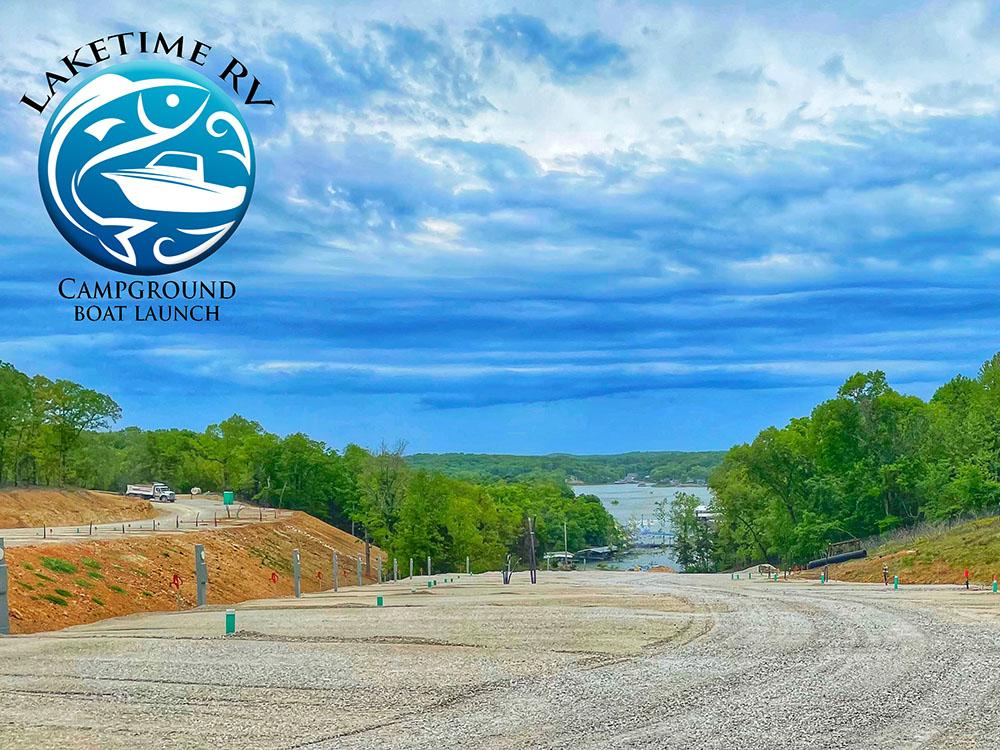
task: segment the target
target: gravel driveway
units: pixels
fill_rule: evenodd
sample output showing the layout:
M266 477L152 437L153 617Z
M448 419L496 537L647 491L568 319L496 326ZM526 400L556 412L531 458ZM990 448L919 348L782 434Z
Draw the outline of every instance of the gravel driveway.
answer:
M222 638L222 610L136 616L50 634L0 639L0 748L243 748L616 748L999 748L1000 595L945 587L890 587L809 582L730 581L729 576L616 573L542 573L535 588L518 575L513 586L502 587L497 575L472 576L428 590L424 579L406 583L240 605L237 636ZM378 592L385 597L385 607L374 607Z

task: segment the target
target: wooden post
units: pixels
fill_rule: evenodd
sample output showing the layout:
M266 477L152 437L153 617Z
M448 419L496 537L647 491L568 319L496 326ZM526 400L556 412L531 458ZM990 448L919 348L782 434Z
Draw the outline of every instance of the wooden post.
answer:
M336 551L333 554L333 589L335 593L339 590L339 557Z
M533 519L529 516L527 520L529 533L529 552L530 580L531 584L537 584L537 572L535 546L535 535L533 523Z

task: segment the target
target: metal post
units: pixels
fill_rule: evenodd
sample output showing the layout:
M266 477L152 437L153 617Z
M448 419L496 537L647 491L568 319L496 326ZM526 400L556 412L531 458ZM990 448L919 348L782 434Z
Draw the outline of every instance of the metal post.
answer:
M377 566L378 582L381 584L383 581L383 576L382 559L380 555L377 560Z
M414 576L414 559L411 557L409 561L409 577L411 580Z
M8 571L5 556L4 540L0 537L0 635L9 635L9 618L8 595Z
M298 549L293 549L292 554L293 581L294 589L294 596L297 598L301 598L301 566L300 553Z
M393 581L395 584L398 580L398 562L397 558L393 558Z
M365 548L365 573L370 576L372 571L371 566L371 547L370 543L367 538L367 533L366 531Z
M432 575L431 558L430 554L427 557L427 566L426 571L428 576Z
M471 574L470 558L471 557L467 556L466 561L466 571L467 575Z
M335 551L333 554L333 589L336 593L339 589L339 556Z
M205 606L207 602L207 591L208 577L204 546L199 544L195 546L195 563L197 587L197 607Z
M363 585L362 576L362 557L358 554L357 561L357 582L359 587Z

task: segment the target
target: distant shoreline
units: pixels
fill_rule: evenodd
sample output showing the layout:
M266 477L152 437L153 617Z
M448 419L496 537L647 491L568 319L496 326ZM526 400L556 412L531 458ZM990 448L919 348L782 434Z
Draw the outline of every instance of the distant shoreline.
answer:
M633 487L644 486L660 488L706 488L708 483L698 482L674 483L638 482L615 482L589 483L578 480L567 480L566 484L572 487L616 486L629 487Z

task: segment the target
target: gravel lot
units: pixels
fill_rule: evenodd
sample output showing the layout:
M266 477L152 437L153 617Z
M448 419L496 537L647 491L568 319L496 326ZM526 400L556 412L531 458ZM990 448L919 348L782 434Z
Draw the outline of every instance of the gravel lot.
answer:
M730 581L729 576L684 576L668 574L543 572L534 588L519 574L511 587L500 586L498 575L472 576L428 590L424 579L403 583L238 606L237 636L222 637L223 610L133 616L45 635L0 639L0 748L434 748L754 748L999 748L1000 595L945 587L890 587L809 582ZM374 607L377 593L385 595L385 608Z

